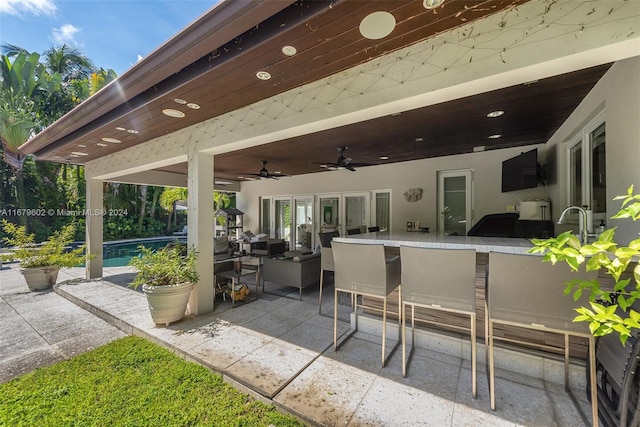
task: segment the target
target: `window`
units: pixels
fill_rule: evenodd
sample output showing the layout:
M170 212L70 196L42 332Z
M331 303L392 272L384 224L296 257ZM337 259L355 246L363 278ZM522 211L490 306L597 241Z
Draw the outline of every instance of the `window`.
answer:
M607 200L606 189L606 127L603 114L601 114L582 130L568 146L568 168L569 172L568 191L568 198L570 205L581 206L586 206L594 212L594 218L601 219L606 219L606 204Z

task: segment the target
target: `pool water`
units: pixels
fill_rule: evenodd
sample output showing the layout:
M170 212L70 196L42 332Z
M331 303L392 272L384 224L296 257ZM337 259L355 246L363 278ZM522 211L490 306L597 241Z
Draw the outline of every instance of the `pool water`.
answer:
M106 267L127 266L131 258L139 255L139 251L138 247L141 245L156 250L165 247L168 243L177 241L186 242L186 238L174 238L158 239L141 239L133 241L110 243L105 243L103 246L103 266Z

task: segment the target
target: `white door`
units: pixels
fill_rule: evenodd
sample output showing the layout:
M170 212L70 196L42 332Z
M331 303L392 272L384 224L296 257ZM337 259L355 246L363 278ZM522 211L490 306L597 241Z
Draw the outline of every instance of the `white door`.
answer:
M343 194L344 200L343 206L344 210L343 218L345 219L342 230L340 230L342 236L347 234L347 230L362 227L366 227L370 225L370 192L363 192L361 193L347 193Z
M340 231L340 214L341 216L340 207L343 205L340 203L341 195L338 193L334 194L323 194L318 196L318 211L317 215L318 221L315 222L319 225L317 232L325 232L337 230Z
M273 229L275 238L283 239L291 244L291 227L292 223L291 210L291 198L274 198L274 205L275 209L273 217L274 223Z
M293 226L295 245L295 249L299 249L312 250L314 241L313 224L313 196L299 196L294 198L294 228Z
M438 233L441 235L456 235L465 236L472 225L473 219L472 193L473 191L473 170L457 170L455 171L444 171L438 172Z

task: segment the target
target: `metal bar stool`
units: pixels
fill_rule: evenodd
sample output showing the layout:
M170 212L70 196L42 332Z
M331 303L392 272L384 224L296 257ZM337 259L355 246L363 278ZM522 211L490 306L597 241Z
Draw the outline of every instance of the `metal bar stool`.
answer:
M489 256L486 299L487 308L485 329L487 334L488 368L491 409L495 411L495 386L494 341L499 340L515 343L525 343L522 341L494 336L494 325L498 324L555 333L564 335L565 383L565 389L569 394L569 335L588 339L589 364L588 368L590 384L596 384L595 353L595 340L585 322L572 322L577 314L574 309L588 304L587 292L575 302L570 296L564 296L565 283L574 280L596 280L598 272L571 271L569 267L560 263L553 265L549 262L543 262L540 256L508 254L491 252ZM597 387L591 387L592 418L593 426L598 427L598 410ZM557 347L547 346L551 350L557 350Z
M334 315L334 350L338 350L341 345L357 331L358 323L358 307L357 296L361 295L380 298L383 300L382 351L381 355L382 367L397 348L400 342L400 323L398 331L398 342L386 357L386 335L387 297L400 283L401 274L400 269L400 256L386 258L383 244L361 244L333 242L332 246L335 264ZM338 304L338 292L348 293L355 297L354 309L355 319L355 327L338 345L337 338ZM401 314L401 287L398 303L398 313Z
M474 399L477 395L476 342L476 295L475 286L476 252L472 249L459 250L455 249L432 249L401 246L400 253L402 276L402 352L403 358L402 369L403 377L405 376L414 350L415 324L415 307L467 315L470 319L469 329L449 324L445 324L450 328L470 331L471 346L472 392ZM406 355L406 312L407 306L411 306L411 348L407 359ZM442 322L426 321L424 322L443 325Z
M334 262L332 248L332 238L340 235L337 231L332 231L330 232L325 232L319 233L319 238L321 246L321 267L319 289L319 314L323 315L321 309L322 307L323 286L324 278L324 271L335 271L335 267Z

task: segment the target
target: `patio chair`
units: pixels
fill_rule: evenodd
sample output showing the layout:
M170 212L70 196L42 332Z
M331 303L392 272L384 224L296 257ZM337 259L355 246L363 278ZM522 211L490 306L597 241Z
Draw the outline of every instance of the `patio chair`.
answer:
M337 231L332 231L330 232L323 232L319 233L319 238L321 245L321 267L319 289L319 314L321 314L323 289L324 275L324 270L333 272L335 269L332 248L331 249L332 238L340 235Z
M494 340L503 340L512 343L526 343L514 339L494 336L494 328L496 324L554 333L564 335L565 390L570 393L569 384L569 335L588 339L588 368L590 384L596 384L595 355L595 341L589 330L587 322L572 322L577 315L575 308L589 304L587 291L575 302L571 296L564 296L564 290L567 282L575 280L591 281L596 279L598 272L571 271L569 267L560 263L554 265L549 262L543 262L541 257L533 255L521 255L490 252L486 285L487 316L485 326L487 337L487 355L491 409L495 411L495 377ZM592 409L592 421L594 426L598 426L597 393L593 386L591 391ZM550 350L557 350L557 347L545 347Z
M476 358L476 292L475 288L476 252L472 249L432 249L402 246L400 250L402 286L402 372L405 377L414 349L415 323L415 306L427 309L467 315L470 319L470 325L468 329L446 323L447 327L455 329L463 329L470 332L471 340L472 394L476 398L477 381ZM407 359L406 355L406 312L407 306L411 306L411 327L412 331L411 348ZM443 324L434 320L428 323Z
M357 331L358 323L358 295L381 298L383 302L382 317L382 348L381 359L383 368L389 358L397 348L400 342L400 323L398 330L398 341L386 357L386 339L387 299L389 294L400 285L400 256L386 258L383 244L361 244L333 242L332 247L335 265L334 306L334 347L335 351ZM345 338L338 345L337 338L338 304L338 292L348 293L355 297L352 301L354 301L355 328L351 330ZM398 303L398 314L401 309L401 288Z

